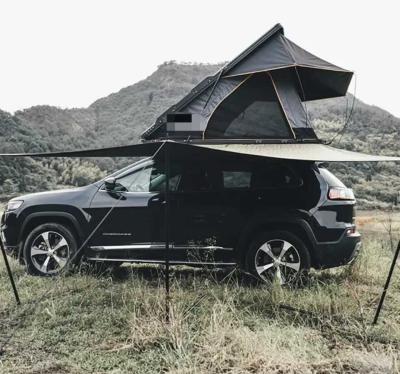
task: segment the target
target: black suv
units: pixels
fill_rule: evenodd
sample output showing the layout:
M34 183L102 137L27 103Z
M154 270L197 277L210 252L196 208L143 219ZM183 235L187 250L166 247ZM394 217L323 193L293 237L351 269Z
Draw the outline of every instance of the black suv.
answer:
M169 192L169 210L170 264L225 266L238 264L249 273L263 280L278 279L282 284L290 282L311 267L318 269L339 266L350 262L358 252L361 240L354 223L354 193L325 168L313 162L288 161L243 157L225 159L174 161L170 167ZM165 261L165 195L166 175L163 160L144 159L86 187L30 194L10 200L1 220L1 234L8 253L14 253L25 263L29 273L39 275L55 275L75 256L77 261L83 257L90 261L161 263ZM73 255L83 245L82 255Z

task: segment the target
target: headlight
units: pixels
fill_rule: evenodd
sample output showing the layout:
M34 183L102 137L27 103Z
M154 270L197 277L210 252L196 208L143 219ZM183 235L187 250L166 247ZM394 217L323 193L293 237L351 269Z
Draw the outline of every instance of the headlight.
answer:
M12 211L17 209L22 205L23 201L24 200L12 200L14 201L9 201L6 208L6 211Z

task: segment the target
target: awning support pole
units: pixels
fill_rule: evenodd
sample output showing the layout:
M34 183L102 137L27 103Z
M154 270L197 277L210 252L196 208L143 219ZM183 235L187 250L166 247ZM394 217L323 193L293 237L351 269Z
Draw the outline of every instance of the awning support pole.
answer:
M170 319L170 273L169 259L170 241L170 193L169 189L170 169L170 165L169 144L167 141L165 144L165 173L166 177L165 186L165 241L165 253L166 257L165 262L165 314L166 322L169 323Z
M13 276L5 250L2 239L0 237L0 244L1 250L6 267L9 279L13 290L17 305L18 305L22 304L20 302L19 294L15 284Z
M399 241L395 254L393 258L389 272L384 286L378 306L376 312L373 322L373 325L376 325L386 296L387 291L389 287L394 269L400 252L400 241Z

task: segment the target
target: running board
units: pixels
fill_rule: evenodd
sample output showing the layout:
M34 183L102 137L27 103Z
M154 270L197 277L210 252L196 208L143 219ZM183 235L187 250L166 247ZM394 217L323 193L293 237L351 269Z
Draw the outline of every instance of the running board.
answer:
M155 249L164 249L166 248L165 244L161 243L151 244L144 243L142 244L120 245L102 246L91 246L90 249L96 251L122 250L132 250ZM169 247L171 249L175 249L192 250L196 249L201 250L222 250L233 251L233 248L229 248L218 246L208 246L186 245L180 245L170 244Z
M165 264L165 260L156 260L134 259L127 259L109 258L87 257L86 259L90 261L103 262L119 262L140 263L163 264ZM216 266L235 266L238 264L235 262L203 262L181 261L176 261L172 260L168 262L171 265L198 265L205 266L203 265Z

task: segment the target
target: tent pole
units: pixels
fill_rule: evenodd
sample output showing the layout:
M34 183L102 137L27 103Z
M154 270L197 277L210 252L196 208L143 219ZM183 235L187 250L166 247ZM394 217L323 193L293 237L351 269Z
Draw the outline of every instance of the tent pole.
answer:
M165 172L166 176L165 191L165 245L166 252L165 267L165 314L166 322L169 323L170 319L170 267L169 261L170 239L170 193L169 188L170 168L170 164L169 145L167 141L165 144Z
M400 251L400 241L399 241L395 254L393 258L389 272L384 286L378 306L376 312L373 322L373 325L376 325L384 302L387 291L389 287L392 276Z
M3 257L6 267L9 279L13 290L17 305L18 305L22 304L20 302L19 294L15 284L13 276L8 260L7 255L5 251L2 239L0 237L0 246Z

